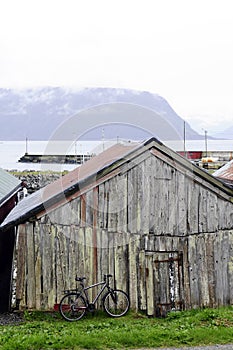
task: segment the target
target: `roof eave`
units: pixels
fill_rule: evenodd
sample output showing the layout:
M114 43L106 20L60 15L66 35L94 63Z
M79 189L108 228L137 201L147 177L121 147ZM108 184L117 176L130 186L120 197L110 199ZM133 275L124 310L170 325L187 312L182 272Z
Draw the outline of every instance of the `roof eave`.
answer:
M2 206L8 201L20 190L22 186L20 182L16 187L12 190L4 197L0 200L0 207Z
M4 226L0 228L0 230L5 230L12 226L16 226L20 224L24 223L31 218L36 218L36 216L47 208L48 209L62 199L69 196L83 188L83 189L87 187L92 182L100 179L106 175L110 174L111 172L119 167L124 163L130 161L134 158L139 154L154 147L156 148L165 155L174 161L177 162L188 170L193 172L197 176L210 183L228 196L230 201L233 202L233 189L223 182L208 173L204 170L192 163L187 159L181 156L174 151L165 146L162 142L153 137L145 142L140 144L126 153L126 154L119 158L107 164L102 168L98 171L94 172L85 178L73 184L65 190L55 195L18 218L8 223Z

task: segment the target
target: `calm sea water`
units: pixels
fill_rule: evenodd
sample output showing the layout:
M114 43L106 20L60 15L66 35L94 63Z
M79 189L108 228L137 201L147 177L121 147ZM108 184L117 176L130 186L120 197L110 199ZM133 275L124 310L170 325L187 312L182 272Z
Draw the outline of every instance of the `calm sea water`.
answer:
M0 167L7 170L36 170L40 171L51 170L56 171L71 170L78 166L74 164L47 164L25 163L21 163L17 161L27 152L30 154L60 154L64 155L69 154L88 154L97 153L101 152L102 145L101 141L80 142L68 141L61 141L57 142L53 141L0 141Z
M78 166L76 164L45 164L23 163L19 163L18 160L24 155L26 151L30 154L85 154L97 154L106 149L117 141L115 141L81 141L83 142L75 141L57 141L59 142L51 141L0 141L0 167L7 170L37 170L41 171L50 170L56 171L71 170ZM207 145L209 151L229 151L233 152L233 140L208 140ZM187 140L185 147L186 151L205 151L205 140ZM164 144L176 151L183 151L184 145L182 141L166 141Z

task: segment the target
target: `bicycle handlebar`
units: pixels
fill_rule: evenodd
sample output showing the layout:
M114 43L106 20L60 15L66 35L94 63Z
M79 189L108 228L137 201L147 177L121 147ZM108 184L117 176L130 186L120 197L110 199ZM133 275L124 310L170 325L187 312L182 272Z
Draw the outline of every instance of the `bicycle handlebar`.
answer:
M105 282L107 278L108 279L112 277L114 277L110 274L104 274L104 280Z

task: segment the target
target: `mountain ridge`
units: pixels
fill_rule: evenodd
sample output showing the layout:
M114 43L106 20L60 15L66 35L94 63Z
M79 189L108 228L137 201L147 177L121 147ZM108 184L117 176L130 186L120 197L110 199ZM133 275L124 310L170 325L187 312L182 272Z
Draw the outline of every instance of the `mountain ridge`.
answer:
M78 123L75 124L75 128L82 124L82 130L85 130L85 125L87 118L87 112L96 122L91 129L87 123L85 135L86 139L101 139L104 128L104 138L111 138L116 137L134 139L144 139L150 136L154 136L158 138L162 141L171 138L175 139L184 137L184 120L178 115L164 98L159 95L145 91L141 91L126 89L104 88L88 88L79 89L59 87L42 87L40 88L14 89L0 89L0 120L1 124L0 135L0 140L23 140L27 137L31 140L47 140L53 137L55 131L65 125L77 114L79 118ZM185 122L186 139L203 139L203 135L200 135ZM60 132L58 137L69 137Z

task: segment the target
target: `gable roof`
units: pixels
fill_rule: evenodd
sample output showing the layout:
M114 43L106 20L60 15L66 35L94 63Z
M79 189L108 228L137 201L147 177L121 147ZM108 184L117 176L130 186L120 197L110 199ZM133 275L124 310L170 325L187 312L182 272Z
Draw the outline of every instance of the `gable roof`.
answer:
M0 206L1 206L8 200L18 191L21 186L21 182L15 177L4 170L0 168Z
M65 197L79 190L92 181L94 181L98 174L102 173L120 159L122 159L133 150L140 146L138 143L128 142L126 143L118 143L99 154L59 179L35 192L21 201L19 203L9 214L1 225L0 228L7 226L17 225L19 223L24 221L49 207L51 205L57 202L64 200Z
M31 218L35 217L49 209L57 207L67 201L68 198L72 199L75 193L79 195L101 182L105 181L107 177L111 177L118 173L121 165L128 164L141 154L148 151L156 156L159 156L172 166L184 171L185 174L189 173L195 180L204 183L214 186L216 192L227 200L233 202L233 190L228 186L205 171L194 165L190 161L168 148L155 138L152 138L142 143L119 143L113 146L96 156L92 158L81 166L75 169L66 175L22 200L9 214L0 227L5 229L10 226L17 225L26 221Z

